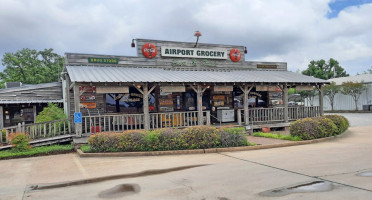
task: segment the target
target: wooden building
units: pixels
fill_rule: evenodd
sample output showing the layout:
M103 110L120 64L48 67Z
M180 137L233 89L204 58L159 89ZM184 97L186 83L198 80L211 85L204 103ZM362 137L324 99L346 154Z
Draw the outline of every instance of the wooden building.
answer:
M245 61L245 47L234 45L201 44L167 41L140 39L136 39L136 46L137 56L123 56L69 53L65 54L65 67L63 73L63 87L65 111L70 117L76 112L81 112L83 116L83 124L76 124L77 134L93 132L100 130L120 130L136 128L152 129L166 127L181 127L185 126L227 122L248 125L252 122L286 122L302 117L322 115L322 97L319 107L304 107L288 108L288 88L295 87L299 90L307 90L317 87L322 95L322 85L328 83L323 80L287 71L287 64L283 62L261 62Z
M37 114L42 111L45 106L49 103L56 103L62 105L63 101L62 94L62 86L61 82L57 82L53 83L49 83L33 85L24 85L18 84L17 87L12 87L0 90L0 128L8 127L17 125L19 123L35 123L36 117Z

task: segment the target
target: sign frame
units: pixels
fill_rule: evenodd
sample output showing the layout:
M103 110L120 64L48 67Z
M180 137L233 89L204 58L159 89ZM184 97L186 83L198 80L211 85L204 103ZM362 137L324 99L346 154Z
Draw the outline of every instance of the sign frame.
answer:
M190 48L177 47L165 46L161 46L161 56L164 57L169 57L190 58L198 58L211 59L215 59L226 60L227 58L227 50L225 49L210 49ZM213 54L213 56L210 55Z

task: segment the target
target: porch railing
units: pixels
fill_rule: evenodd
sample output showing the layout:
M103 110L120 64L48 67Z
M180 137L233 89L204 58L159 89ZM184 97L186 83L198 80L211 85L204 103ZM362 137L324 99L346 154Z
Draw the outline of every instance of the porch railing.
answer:
M277 107L275 108L253 108L249 109L249 122L255 122L259 123L268 122L266 123L273 122L284 122L284 107ZM288 118L289 120L293 120L300 119L308 117L313 117L320 116L320 111L319 106L314 106L304 107L300 106L302 107L289 107L288 110ZM244 113L244 109L238 109L237 115L238 123L238 124L243 125L245 121Z
M68 119L62 119L64 120L59 120L37 123L31 124L19 123L17 126L5 127L2 129L5 133L6 134L2 134L0 138L0 142L3 143L8 144L9 142L9 135L13 133L26 133L30 139L31 140L33 140L49 138L57 136L66 135L74 133L74 124L72 120Z
M180 112L158 113L150 113L150 129L164 128L175 127L184 127L200 125L198 123L198 112L196 111L189 111L187 112ZM210 112L208 111L203 111L203 121L201 125L210 125Z

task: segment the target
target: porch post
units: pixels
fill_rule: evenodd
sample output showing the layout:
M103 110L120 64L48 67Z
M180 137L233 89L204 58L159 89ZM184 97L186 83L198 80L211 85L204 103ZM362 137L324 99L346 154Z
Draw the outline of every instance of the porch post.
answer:
M208 87L202 88L203 87L199 85L198 84L196 88L191 85L192 89L197 93L197 100L198 116L198 126L203 125L203 119L202 102L202 97L203 93L207 88Z
M243 91L244 95L243 103L244 109L244 121L245 125L249 125L249 108L248 95L251 90L253 87L254 86L249 87L248 85L244 85L244 87L239 86L242 91Z
M146 83L143 88L143 104L144 120L144 128L145 130L149 130L150 125L149 122L150 122L149 111L148 94L149 96L148 89L148 84Z
M4 126L4 117L3 119L4 114L3 110L3 106L0 106L0 128L1 130Z
M288 119L289 115L288 117L288 90L286 82L283 86L283 96L284 112L284 122L287 123L288 123L289 120Z
M33 113L34 119L34 123L36 123L37 112L36 105L33 105Z
M148 83L147 82L144 86L143 84L143 90L140 90L142 89L136 87L136 85L133 86L143 95L143 104L144 122L144 128L145 130L149 130L150 128L150 122L149 105L149 101L148 103L149 98L149 94L155 89L156 85L152 86L152 87L149 91L148 87Z
M323 116L324 114L323 99L323 89L322 85L320 85L318 86L319 94L319 112L320 116Z
M80 98L79 85L75 82L73 90L74 90L74 104L75 112L80 112ZM82 135L82 123L75 123L75 133L77 137L81 137Z

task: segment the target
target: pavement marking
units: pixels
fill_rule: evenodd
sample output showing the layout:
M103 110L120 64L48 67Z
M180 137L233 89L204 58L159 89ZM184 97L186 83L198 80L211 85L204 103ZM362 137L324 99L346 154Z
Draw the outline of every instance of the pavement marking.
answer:
M322 178L319 176L313 176L297 172L281 168L265 164L249 160L241 158L236 157L222 153L217 153L219 154L228 157L246 162L247 162L263 166L283 171L290 173L291 173L316 179L330 182L336 184L342 185L344 186L353 188L366 191L368 192L372 192L372 190L355 186L330 180L323 178Z
M90 178L90 176L82 165L78 158L79 157L75 154L74 156L73 154L73 160L76 165L81 173L83 174L84 178Z

